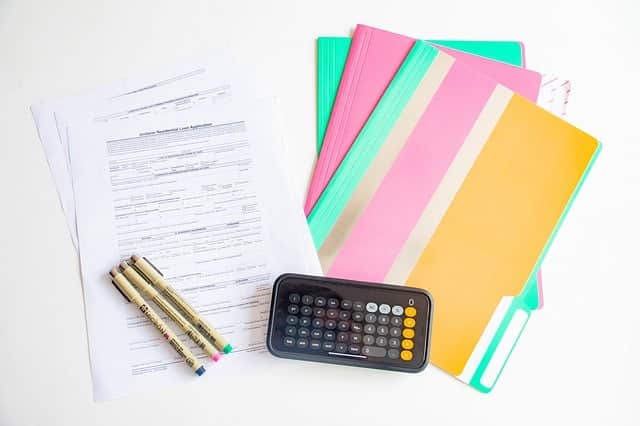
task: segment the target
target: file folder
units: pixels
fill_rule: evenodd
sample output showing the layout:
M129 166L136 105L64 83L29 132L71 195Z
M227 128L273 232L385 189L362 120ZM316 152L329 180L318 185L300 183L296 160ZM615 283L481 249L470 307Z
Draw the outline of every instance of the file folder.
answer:
M326 185L371 113L415 41L413 38L358 24L354 33L347 60L324 137L324 143L311 182L305 205L305 213L309 214ZM490 61L475 55L453 50L447 52L457 58L471 62L483 72L503 82L506 86L535 101L539 89L540 75L532 71ZM517 83L517 87L510 86L513 82Z
M484 393L492 390L530 315L537 290L530 284L568 209L601 148L597 140L425 42L417 41L308 217L325 273L330 276L409 285L430 290L435 302L431 363Z
M346 62L351 41L350 37L320 37L318 41L318 89L318 143L320 147L331 110L341 76ZM525 63L523 43L514 41L454 41L440 40L429 42L440 47L450 47L463 48L466 53L478 55L484 53L493 55L498 59L510 65L521 66ZM514 72L513 68L487 61L480 63L470 63L489 73L497 80L502 83L506 81L517 91L523 88L533 99L537 94L536 90L538 77L535 73L520 74ZM543 303L542 280L540 271L532 279L528 286L535 287L536 291L531 290L527 300L532 309L540 309ZM462 58L469 64L473 57L467 55Z
M317 42L317 152L320 153L324 136L342 74L346 63L351 42L351 37L318 37ZM512 66L523 67L525 62L524 51L524 46L521 42L513 41L429 40L430 43L493 60L503 62Z

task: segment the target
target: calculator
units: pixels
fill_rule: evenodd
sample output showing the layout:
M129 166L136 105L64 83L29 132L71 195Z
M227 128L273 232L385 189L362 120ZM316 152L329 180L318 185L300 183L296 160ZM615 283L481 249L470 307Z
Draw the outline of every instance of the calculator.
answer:
M433 303L429 293L421 289L404 286L362 282L340 279L294 274L284 274L277 278L273 288L267 337L267 347L273 355L284 358L408 372L418 372L423 370L428 362Z

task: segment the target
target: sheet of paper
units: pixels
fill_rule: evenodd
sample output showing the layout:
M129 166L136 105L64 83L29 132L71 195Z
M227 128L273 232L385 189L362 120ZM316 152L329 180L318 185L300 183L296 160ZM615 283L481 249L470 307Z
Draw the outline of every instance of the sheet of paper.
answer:
M199 380L209 380L272 361L264 347L271 289L275 277L283 272L320 273L320 268L302 210L292 202L274 150L276 143L274 111L268 101L212 105L165 114L148 114L129 120L94 120L91 113L68 124L80 251L95 400L104 400L152 387ZM195 377L152 327L110 284L107 273L112 266L134 253L140 253L150 258L185 297L230 340L236 349L222 360L224 368L205 363L210 369L203 377ZM188 342L196 354L196 347Z
M133 118L149 114L169 113L173 111L196 107L213 103L229 102L233 97L241 94L256 93L257 88L252 85L252 79L246 78L245 72L238 69L230 58L219 52L198 61L192 61L158 71L146 73L119 81L93 90L87 93L32 105L31 110L62 206L74 245L78 248L73 187L71 176L68 142L68 122L75 112L83 113L87 105L101 103L101 112L94 118L105 120L117 120Z
M570 81L561 78L554 74L543 74L540 89L538 104L559 117L564 117L566 114L566 110L571 89L571 85Z

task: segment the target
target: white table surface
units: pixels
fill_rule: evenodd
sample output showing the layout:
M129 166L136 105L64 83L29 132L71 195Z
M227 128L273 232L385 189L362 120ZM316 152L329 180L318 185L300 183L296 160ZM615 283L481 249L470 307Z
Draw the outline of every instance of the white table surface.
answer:
M582 1L571 7L566 1L346 1L180 1L86 0L41 2L0 0L0 195L0 264L2 271L0 307L0 425L145 425L234 424L360 425L563 424L640 424L640 322L637 308L639 301L640 136L638 111L640 64L638 52L640 7L636 1ZM102 403L93 403L78 258L69 237L57 196L28 108L31 103L80 91L124 76L216 48L227 48L246 60L280 96L286 131L286 160L301 203L315 157L315 36L345 35L358 23L365 23L418 37L472 39L517 39L525 41L528 65L535 70L554 71L573 80L568 119L602 139L605 147L544 263L545 307L533 316L494 391L488 396L472 390L432 366L418 376L280 360L259 375L218 382L213 380Z

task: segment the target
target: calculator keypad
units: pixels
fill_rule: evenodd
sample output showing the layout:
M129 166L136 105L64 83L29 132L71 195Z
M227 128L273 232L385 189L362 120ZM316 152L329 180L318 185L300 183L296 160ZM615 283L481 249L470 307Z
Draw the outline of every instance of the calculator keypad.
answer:
M401 286L347 282L325 278L288 275L275 283L268 340L270 350L279 356L407 371L420 371L427 361L429 334L429 322L431 318L431 299L423 292Z
M315 351L346 353L379 358L400 359L405 362L412 361L413 355L415 332L413 328L415 324L414 319L406 323L404 319L416 317L417 309L411 306L404 307L397 305L392 317L388 315L392 309L388 304L383 303L379 305L374 302L359 302L358 306L363 303L367 314L354 310L354 305L351 301L334 298L314 297L310 295L303 295L293 292L288 295L289 304L286 309L289 314L286 319L287 325L282 343L288 347L308 348ZM311 322L312 329L307 328L304 316L312 314L314 318ZM311 313L303 303L316 306ZM326 311L324 306L331 306ZM336 348L336 341L341 345ZM332 330L339 329L337 334ZM338 305L343 309L337 310ZM297 316L291 313L298 312ZM334 319L340 319L335 323ZM327 319L329 324L324 323ZM300 325L301 320L304 325Z
M383 303L379 305L374 302L358 302L365 305L366 314L354 310L352 301L346 300L341 301L335 298L330 298L328 303L324 297L291 293L288 296L289 304L287 308L288 315L286 321L288 325L285 329L283 344L289 347L307 348L329 352L336 350L335 341L349 345L339 345L338 352L379 358L400 359L407 362L413 359L415 321L411 319L417 315L416 307L395 305L394 316L388 316L392 308L387 304ZM313 328L309 330L305 316L314 316L311 324ZM332 321L325 328L325 319L334 321L338 317L340 321L336 324ZM328 304L333 307L327 310L322 308ZM336 327L341 332L337 334L333 331ZM313 309L309 308L312 304L317 307ZM339 311L335 308L339 306L343 307Z

